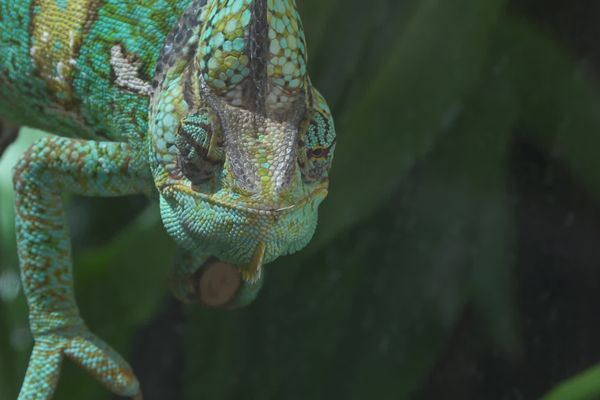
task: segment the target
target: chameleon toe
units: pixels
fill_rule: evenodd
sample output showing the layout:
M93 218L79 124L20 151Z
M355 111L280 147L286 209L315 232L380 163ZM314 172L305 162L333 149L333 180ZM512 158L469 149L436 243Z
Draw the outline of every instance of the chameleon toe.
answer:
M140 387L138 381L131 368L127 363L119 354L103 341L90 333L85 334L87 335L78 336L70 340L64 351L65 355L86 370L115 394L122 396L134 397L140 395Z
M58 338L41 338L35 342L34 348L31 355L30 361L22 387L19 395L18 400L42 400L51 399L57 384L60 372L60 366L62 359L62 341Z

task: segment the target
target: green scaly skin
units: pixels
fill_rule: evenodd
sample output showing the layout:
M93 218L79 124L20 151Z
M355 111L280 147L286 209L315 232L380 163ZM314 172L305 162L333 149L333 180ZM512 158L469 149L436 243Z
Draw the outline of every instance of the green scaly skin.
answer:
M282 255L298 251L309 242L317 223L317 207L326 196L329 170L335 146L335 128L325 101L311 84L306 71L306 46L301 22L293 0L0 0L0 116L12 125L25 125L60 134L34 143L14 169L18 244L22 281L30 311L30 324L35 343L19 399L50 399L54 393L64 355L79 364L116 394L141 398L138 381L124 359L86 328L74 300L70 243L61 196L65 192L89 196L119 196L142 193L159 200L164 226L182 250L172 274L172 290L185 302L194 298L189 281L211 258L240 267L244 281L232 305L245 305L253 299L260 287L263 265Z

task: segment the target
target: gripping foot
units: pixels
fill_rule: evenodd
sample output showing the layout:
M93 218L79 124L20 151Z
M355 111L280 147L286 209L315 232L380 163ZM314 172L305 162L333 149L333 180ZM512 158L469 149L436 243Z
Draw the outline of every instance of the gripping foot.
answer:
M132 397L139 400L142 398L138 382L131 368L123 358L106 343L88 331L79 332L56 333L46 334L36 338L34 347L25 378L18 400L46 400L51 399L58 381L63 356L67 357L86 370L115 394L122 396Z

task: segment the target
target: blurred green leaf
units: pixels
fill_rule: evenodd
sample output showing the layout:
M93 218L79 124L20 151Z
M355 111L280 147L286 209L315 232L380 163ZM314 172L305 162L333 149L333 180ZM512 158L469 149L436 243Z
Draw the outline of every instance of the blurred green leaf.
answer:
M600 202L600 158L597 150L600 146L600 87L590 72L583 66L576 63L573 57L550 36L530 22L509 18L500 31L498 37L498 47L500 52L504 52L504 61L515 73L515 84L518 94L520 117L524 130L534 143L571 170L575 179L585 186L596 199Z
M600 398L600 364L582 372L559 385L544 396L541 400L590 400Z
M363 68L348 75L344 58L339 57L327 58L329 73L325 71L321 73L325 80L322 86L327 98L336 97L334 87L343 88L344 106L337 114L339 139L331 180L330 196L322 207L320 223L313 246L321 245L352 224L365 218L387 200L410 168L430 150L438 137L449 130L463 106L465 97L470 94L481 75L481 70L485 62L490 35L505 4L504 0L459 0L451 2L440 0L422 0L414 8L406 25L394 25L395 30L385 37L373 36L363 47L375 46L381 50L379 57L361 62ZM328 44L321 53L335 53L336 48L352 43L352 24L344 32L332 23ZM359 9L368 16L370 8L365 9L360 1L346 3L341 13ZM366 54L358 52L357 58Z
M460 218L471 225L468 235L471 241L468 259L470 271L468 296L477 315L487 328L487 333L493 338L500 349L506 352L514 352L519 346L513 297L513 268L515 263L514 222L508 196L508 173L509 149L518 114L515 96L511 83L512 71L498 63L496 55L490 54L485 74L479 83L477 94L470 99L468 110L459 120L453 131L456 135L449 139L449 147L446 151L452 158L437 158L433 161L438 172L458 170L459 174L452 180L464 195L459 201L460 206L468 212ZM444 199L453 198L456 187L448 185L447 192L427 194Z
M10 341L10 337L7 333L11 331L7 322L5 319L5 312L3 304L0 302L0 331L3 333L0 337L0 398L13 398L17 396L17 389L15 369L14 355Z

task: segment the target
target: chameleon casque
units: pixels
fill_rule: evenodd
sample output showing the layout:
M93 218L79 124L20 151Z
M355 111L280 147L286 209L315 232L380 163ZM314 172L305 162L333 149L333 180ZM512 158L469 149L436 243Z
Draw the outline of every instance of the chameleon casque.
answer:
M318 207L327 194L328 176L335 145L335 129L327 104L311 83L307 73L307 54L303 28L294 0L0 0L0 117L11 126L32 126L58 135L44 138L33 144L14 168L18 249L23 287L28 302L34 345L19 399L51 399L64 356L79 364L116 394L141 398L138 381L124 359L87 329L76 306L73 287L71 249L62 196L67 193L89 196L119 196L143 193L158 201L164 226L182 250L171 274L171 286L176 296L185 301L196 301L200 287L193 282L201 271L215 265L238 274L240 283L226 307L249 304L260 287L262 266L280 256L294 252L306 246L316 228Z

